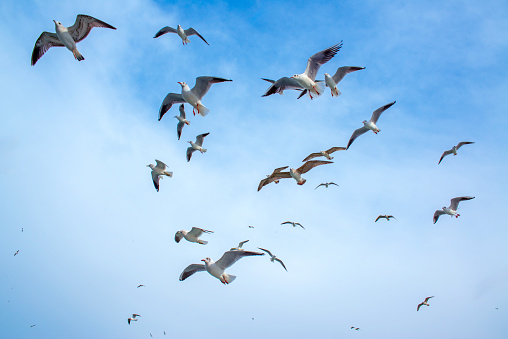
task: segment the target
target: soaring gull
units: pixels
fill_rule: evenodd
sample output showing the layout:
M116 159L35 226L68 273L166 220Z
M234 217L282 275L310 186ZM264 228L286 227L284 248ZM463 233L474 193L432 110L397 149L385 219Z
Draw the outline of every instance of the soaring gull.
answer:
M270 261L273 263L275 261L279 262L286 271L287 271L287 269L282 261L270 252L269 250L257 247L261 250L267 253L270 257Z
M328 73L324 73L326 86L330 88L332 97L335 96L339 97L342 93L337 89L337 84L344 78L346 74L352 73L352 72L365 69L365 67L351 66L342 66L344 67L339 67L336 72L332 77Z
M276 168L271 175L267 175L267 178L261 180L258 186L258 191L260 191L262 187L271 183L271 182L275 182L277 184L279 183L279 179L287 177L289 178L290 177L289 172L281 172L285 169L289 167L290 166L286 166L284 167Z
M182 238L185 238L187 241L192 242L198 243L203 245L207 245L205 244L209 243L198 238L204 233L213 233L213 231L205 230L200 228L194 227L189 231L181 230L175 233L175 240L178 244Z
M313 168L320 165L329 164L334 163L330 161L316 161L312 160L314 161L309 161L305 163L297 169L290 168L290 169L289 173L291 178L295 179L298 185L303 185L306 181L301 175L307 172Z
M346 150L346 148L344 147L331 147L331 148L325 151L315 152L317 153L312 153L303 160L302 162L305 162L312 159L316 157L323 156L329 160L331 160L334 158L333 157L329 155L337 151Z
M440 216L444 214L447 214L451 216L451 217L455 216L457 218L461 215L457 213L458 206L461 201L464 201L473 199L476 197L468 196L464 196L462 197L458 197L451 199L451 202L449 207L443 207L442 210L436 210L433 217L433 223L435 224Z
M472 144L475 142L461 142L454 146L449 150L445 151L442 155L438 163L439 165L445 156L452 154L455 156L457 153L458 149L464 145L468 144Z
M67 47L78 61L84 60L84 58L77 49L76 44L86 38L93 27L102 27L116 30L116 28L102 21L87 15L82 15L78 15L74 24L68 28L64 26L59 22L54 20L56 33L57 34L44 31L37 40L34 47L31 60L31 66L35 65L36 63L49 48L54 47Z
M220 259L215 262L209 258L203 259L204 264L192 264L186 267L180 276L179 280L182 281L186 279L190 276L197 272L204 271L206 270L207 272L218 279L224 284L228 284L235 280L236 276L225 273L225 270L231 266L240 259L246 256L255 256L264 255L264 253L248 251L226 251Z
M282 225L286 224L290 224L294 227L299 226L303 229L305 229L300 223L296 222L287 221L280 224Z
M203 155L207 150L207 149L202 148L203 140L209 133L203 133L205 134L201 134L196 137L196 142L189 141L187 142L191 144L191 147L188 147L187 150L186 155L188 163L192 157L192 153L196 151L200 151Z
M179 121L177 125L177 132L178 140L180 140L182 130L185 124L190 125L190 123L186 118L186 116L184 108L184 104L181 104L179 108L180 115L174 117Z
M173 172L167 171L166 169L167 167L163 162L156 159L156 165L150 164L146 166L152 169L151 173L154 185L158 193L159 189L159 179L164 175L169 177L173 177Z
M417 309L418 312L419 310L419 309L422 305L431 306L428 303L428 301L429 299L434 297L435 296L431 296L426 298L425 299L422 303L418 304Z
M140 317L140 315L138 314L133 314L131 318L130 316L128 319L128 323L130 326L131 321L137 321L139 320L135 317Z
M376 218L375 222L377 222L379 219L384 218L388 221L391 219L389 218L393 218L397 220L393 215L380 215Z
M321 186L325 186L326 189L327 187L328 189L329 185L334 185L339 186L339 185L333 182L328 182L326 183L322 183L318 185L315 189L319 188Z
M185 30L179 25L178 24L177 29L168 26L164 27L155 34L154 38L157 38L167 33L175 33L179 35L182 40L182 44L185 45L191 41L187 38L189 37L187 36L196 35L202 39L208 45L209 45L207 41L194 29L191 27Z

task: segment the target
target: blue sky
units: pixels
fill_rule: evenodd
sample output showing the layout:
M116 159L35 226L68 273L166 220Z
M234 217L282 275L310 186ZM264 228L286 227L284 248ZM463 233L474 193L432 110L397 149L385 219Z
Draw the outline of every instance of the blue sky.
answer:
M508 4L503 1L381 1L316 3L307 1L256 2L50 1L7 1L0 3L2 62L0 145L0 220L3 232L0 241L0 298L3 336L10 338L145 338L164 338L215 338L240 334L246 338L504 338L507 332L508 292L508 227L504 217L508 163L499 148L506 143L508 31ZM303 72L309 56L343 40L343 48L318 72L318 79L344 65L367 67L349 75L338 86L343 95L333 99L328 92L312 101L293 92L261 98L269 84L259 78L278 78ZM397 103L379 118L380 134L368 133L358 138L348 151L335 153L334 163L311 170L303 187L288 179L256 191L259 181L279 166L299 167L307 154L346 144L351 134L377 108L396 99ZM192 84L202 74L228 78L234 82L214 85L202 101L210 110L208 117L191 116L179 142L176 135L176 105L158 122L158 110L167 92L180 92L179 80ZM54 32L53 18L70 27L78 14L88 14L117 27L117 31L95 28L77 47L86 59L78 63L66 48L52 48L32 67L29 62L35 42L42 31ZM177 280L183 268L208 256L216 261L224 251L249 238L246 249L268 248L285 262L288 272L265 258L244 258L227 271L238 278L227 287L206 273L197 274L183 282ZM206 246L174 241L174 232L194 226L212 230ZM161 27L179 25L196 28L211 45L194 36L186 47L175 34L152 38ZM472 195L477 198L460 204L460 218L443 217L434 225L431 216L454 196ZM162 180L160 192L155 192L147 164L163 160L175 176ZM207 131L206 154L195 154L189 164L185 158L186 142ZM476 141L447 158L437 165L441 153L461 141ZM313 190L320 182L336 181L341 187ZM305 230L279 225L288 219L303 223ZM416 305L432 294L431 306L416 312ZM398 220L373 222L379 214L394 214ZM126 320L134 312L142 315L139 321L129 326Z

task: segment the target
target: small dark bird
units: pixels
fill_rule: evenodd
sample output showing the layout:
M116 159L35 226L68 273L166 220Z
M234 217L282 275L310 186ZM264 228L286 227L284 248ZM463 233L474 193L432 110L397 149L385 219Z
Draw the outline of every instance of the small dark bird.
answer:
M334 185L339 186L339 185L333 182L328 182L330 183L322 183L315 188L316 189L321 186L325 186L325 188L328 188L329 185Z
M151 333L150 332L150 337L153 337Z
M298 226L297 225L303 228L304 229L305 229L301 224L296 222L287 221L280 224L282 225L286 224L290 224L294 227Z
M137 288L146 286L142 284L141 284L137 286Z
M37 325L34 324L29 327L35 327Z
M131 318L130 316L128 319L128 323L130 326L131 321L137 321L139 320L135 317L140 317L140 315L138 314L133 314Z
M390 215L380 215L376 218L375 222L377 222L379 219L384 218L388 221L391 219L389 218L393 218L397 220L394 216Z
M250 228L254 228L254 226L247 226Z
M17 250L14 254L15 257L19 252L19 250Z
M278 261L283 267L287 272L287 269L282 261L270 252L269 250L257 247L261 250L267 253L268 253L271 258L270 259L271 262Z
M357 330L358 332L359 328L357 327L352 326L351 329Z
M22 231L23 233L23 229L22 227Z
M428 301L429 299L435 297L433 296L429 296L431 297L427 297L422 303L418 304L417 310L417 312L422 305L431 306L428 303Z

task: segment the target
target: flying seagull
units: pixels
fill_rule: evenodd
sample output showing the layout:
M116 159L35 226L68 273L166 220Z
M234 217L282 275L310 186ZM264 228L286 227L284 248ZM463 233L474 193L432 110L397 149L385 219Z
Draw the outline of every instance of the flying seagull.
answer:
M391 219L389 218L392 218L397 219L392 215L379 215L376 219L375 221L376 223L379 219L384 218L388 221Z
M239 243L237 247L229 249L232 251L243 251L244 249L242 247L245 243L249 241L250 240L245 240L247 241L243 241Z
M182 281L197 272L204 271L206 270L207 272L218 279L224 284L228 284L235 280L237 276L225 274L225 270L231 266L240 259L246 256L255 256L264 255L264 253L248 251L226 251L220 259L214 262L209 258L203 259L204 264L192 264L185 268L181 274L179 280Z
M209 243L198 238L204 233L213 233L213 231L210 231L195 227L194 227L190 230L192 231L187 231L183 230L176 232L175 236L175 240L178 244L182 238L185 238L187 241L192 242L198 243L203 245L207 245L205 244Z
M181 135L183 128L185 124L190 125L190 123L186 118L186 116L184 108L184 104L181 104L179 108L180 115L174 117L179 121L177 125L177 132L178 140L180 140Z
M289 173L291 178L295 179L298 185L303 185L306 181L301 175L307 172L313 168L320 165L329 164L334 163L330 161L313 161L315 160L306 162L301 166L297 169L290 168L290 169Z
M74 25L67 28L59 22L54 20L56 33L57 34L44 31L36 41L31 60L31 65L34 66L47 50L52 47L67 47L78 61L84 60L84 58L77 49L76 44L86 38L93 27L102 27L116 30L116 28L102 21L87 15L80 15L77 16Z
M19 252L19 250L17 250L14 254L15 257Z
M145 285L141 284L137 286L137 288L141 287L145 287L143 286Z
M196 142L189 141L187 142L191 144L191 147L188 147L187 150L186 155L188 163L192 157L192 153L198 150L199 151L203 154L208 150L203 148L202 149L203 139L210 133L203 133L205 134L201 134L196 137Z
M376 125L377 122L381 114L395 103L397 101L394 101L375 110L372 115L370 120L367 122L365 119L362 123L364 124L364 126L354 131L350 139L346 148L347 150L357 137L365 133L369 130L371 130L376 134L380 131Z
M451 217L455 216L457 218L461 215L457 213L458 205L461 201L470 200L475 198L476 197L468 196L464 196L462 197L458 197L451 199L451 202L449 207L443 207L442 210L436 210L433 217L433 223L435 224L440 216L444 214L447 214L451 216Z
M285 169L289 167L290 166L286 166L284 167L276 168L271 175L267 175L267 178L261 180L258 186L258 191L260 191L262 187L271 183L271 182L275 182L277 184L279 183L279 179L283 178L279 175L281 175L285 178L288 177L289 179L289 172L281 172Z
M178 24L177 29L168 26L164 27L155 34L154 38L157 38L167 33L175 33L179 35L182 40L182 44L185 45L191 41L187 38L189 37L187 36L196 35L200 38L208 45L209 45L207 41L194 29L191 27L185 30L179 25Z
M356 330L358 331L360 328L352 326L351 329Z
M425 299L422 303L418 304L417 308L417 312L422 305L431 306L428 303L428 301L429 299L434 297L435 296L431 296L426 298Z
M152 168L152 172L151 173L154 185L158 193L159 189L159 181L160 177L164 175L169 177L173 177L173 172L168 171L166 170L167 166L162 162L156 159L156 165L150 164L146 166Z
M319 156L324 156L326 159L331 160L334 158L329 155L337 151L346 150L346 148L344 147L331 147L331 148L325 151L318 152L314 153L312 153L303 160L302 162L305 162Z
M29 327L35 327L37 325L34 324Z
M352 66L342 66L344 67L339 67L336 72L332 77L328 73L324 73L326 86L330 88L332 97L335 96L339 97L342 93L337 89L337 85L346 75L355 71L362 70L366 68L364 67Z
M254 226L247 226L250 228L254 228Z
M271 257L270 260L273 263L275 261L279 262L286 271L287 271L287 269L282 261L270 252L269 250L257 247L261 250L267 253Z
M294 227L298 226L297 225L304 229L305 229L301 224L296 222L287 221L280 224L282 225L286 224L290 224Z
M449 150L445 151L442 155L438 163L439 165L445 156L452 154L455 156L457 153L458 149L464 145L469 144L474 144L474 142L461 142L454 146Z
M193 114L197 110L200 115L204 116L208 114L209 110L201 102L202 99L209 90L212 84L223 82L232 81L232 80L217 77L207 76L201 76L196 79L195 85L191 90L186 82L178 82L182 88L181 94L175 93L169 93L163 101L159 111L159 116L158 120L160 121L164 114L176 103L189 103L193 108Z
M334 185L339 186L339 185L333 182L330 182L326 183L322 183L318 185L315 189L316 189L321 186L325 186L325 188L328 188L329 185Z
M138 314L133 314L131 318L130 316L128 319L128 323L130 326L131 321L137 321L139 320L135 317L140 317L140 315Z
M303 91L304 89L295 79L287 77L283 77L275 81L270 79L262 78L261 79L271 83L273 83L261 97L265 97L277 93L283 95L284 90L289 89ZM300 94L298 98L304 95L308 91L305 91ZM315 81L318 82L320 81Z

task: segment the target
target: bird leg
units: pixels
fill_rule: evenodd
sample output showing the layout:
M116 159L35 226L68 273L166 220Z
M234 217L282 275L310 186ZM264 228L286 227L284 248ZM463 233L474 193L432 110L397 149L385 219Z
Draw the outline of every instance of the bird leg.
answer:
M460 215L461 214L456 214L455 216L457 219Z

